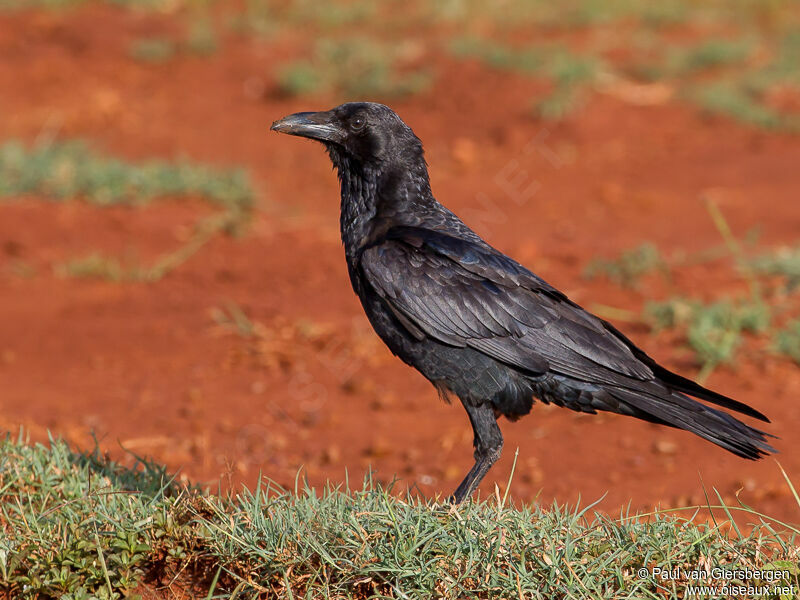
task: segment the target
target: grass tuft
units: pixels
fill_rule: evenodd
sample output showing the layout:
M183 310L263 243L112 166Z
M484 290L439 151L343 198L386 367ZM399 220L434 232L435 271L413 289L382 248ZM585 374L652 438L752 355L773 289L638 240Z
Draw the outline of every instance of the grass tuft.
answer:
M184 492L173 483L163 467L138 459L132 468L125 468L108 460L97 449L89 453L75 453L63 442L51 439L50 446L31 446L7 438L0 443L0 469L3 484L0 490L0 523L5 533L0 539L0 588L14 597L50 597L89 598L93 594L102 599L120 598L120 592L136 587L155 556L176 554L183 546L188 518Z
M118 282L133 279L138 279L139 269L129 269L123 266L118 259L96 252L88 255L66 261L55 266L54 271L61 277L69 277L87 279L97 279Z
M210 18L204 17L199 17L193 19L188 25L188 30L183 45L189 53L200 56L209 56L215 53L219 48L219 42L217 34Z
M168 38L156 37L149 37L136 40L132 42L129 48L129 55L136 60L143 62L156 64L167 62L175 56L177 51L177 44Z
M772 316L772 312L769 306L761 302L751 301L735 301L723 300L707 304L694 300L677 298L662 302L651 302L645 306L645 317L656 329L677 328L686 327L687 339L699 363L705 368L711 368L720 364L733 362L743 334L747 332L758 333L764 332L769 326Z
M141 205L162 197L196 197L222 209L196 222L192 237L178 248L161 256L151 265L125 266L117 259L97 252L70 260L55 266L56 273L61 276L124 282L158 281L198 252L206 243L219 234L239 235L248 222L255 202L255 195L248 174L241 169L221 170L183 160L172 162L157 160L132 163L100 155L81 142L64 142L27 148L19 142L8 142L0 146L0 198L27 195L35 195L58 201L78 198L98 206L123 205Z
M182 39L178 41L164 37L149 37L135 40L129 45L128 54L137 61L154 64L166 63L180 55L209 56L213 54L218 50L219 44L216 32L211 21L206 17L192 19L186 26L187 30Z
M173 162L154 160L132 163L99 154L82 142L69 141L26 148L21 142L11 141L0 145L0 197L36 195L56 200L62 200L79 197L94 205L143 204L160 197L195 196L224 207L242 209L250 207L254 200L254 193L247 173L240 169L222 170L184 160Z
M385 44L366 38L352 38L345 40L322 39L317 42L311 59L293 62L282 66L277 73L278 86L282 92L293 96L324 91L334 91L347 97L398 97L416 94L428 88L431 82L431 73L425 69L404 67L403 46Z
M750 265L756 272L768 275L779 276L785 278L788 291L794 291L800 284L800 245L793 247L784 247L761 255L751 260Z
M774 347L780 353L790 358L800 366L800 319L796 319L788 323L785 328L777 332L774 337Z
M612 281L626 287L636 287L641 277L655 271L668 272L668 268L657 247L651 243L644 243L639 246L621 253L617 259L594 259L588 263L584 271L584 277L591 279L601 276L605 276Z
M452 41L449 46L450 53L459 58L475 58L494 68L519 72L544 78L552 82L553 88L550 93L535 102L534 111L537 116L546 119L561 119L577 107L580 99L596 80L600 72L605 68L604 63L600 58L576 53L563 46L550 44L520 48L512 48L497 42L471 37L462 37Z
M754 45L750 39L719 39L711 38L686 48L674 50L667 55L666 62L666 72L673 76L687 76L703 70L744 63L752 54L754 50Z
M688 93L688 97L708 113L727 116L742 122L757 126L766 129L776 129L784 125L784 120L778 112L763 104L758 97L734 81L719 81L695 88Z
M247 596L337 598L411 598L438 597L563 599L682 598L689 580L665 582L649 574L657 569L713 567L788 570L788 575L766 585L798 585L797 529L769 518L744 505L705 507L723 512L714 525L657 512L642 516L622 514L616 520L585 507L514 505L504 494L452 507L379 485L369 475L358 489L324 487L321 491L298 483L292 494L262 479L255 489L224 496L177 485L161 466L137 457L129 469L94 451L78 453L58 439L34 447L8 437L0 443L0 527L0 589L11 597L120 598L145 581L178 582L199 597L231 597L234 590ZM742 515L754 525L749 533L731 520Z
M52 9L67 9L86 4L88 0L0 0L0 10L7 10L29 8ZM105 0L106 3L132 9L164 12L174 10L185 0Z

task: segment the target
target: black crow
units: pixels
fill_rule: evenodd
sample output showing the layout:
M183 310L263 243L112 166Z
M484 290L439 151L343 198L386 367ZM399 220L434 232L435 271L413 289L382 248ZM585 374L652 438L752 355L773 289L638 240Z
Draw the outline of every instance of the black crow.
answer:
M426 376L446 400L450 392L460 398L474 430L475 464L452 495L456 504L470 496L500 454L504 442L497 421L501 414L513 420L529 413L534 399L583 412L608 411L690 431L739 456L754 460L774 450L766 441L766 433L750 427L726 413L696 401L691 396L769 423L765 416L749 406L708 389L661 366L612 325L588 312L529 270L489 245L433 197L421 142L395 112L380 103L346 103L329 111L295 113L273 123L271 130L322 141L337 172L341 188L341 232L350 279L373 328L394 354Z

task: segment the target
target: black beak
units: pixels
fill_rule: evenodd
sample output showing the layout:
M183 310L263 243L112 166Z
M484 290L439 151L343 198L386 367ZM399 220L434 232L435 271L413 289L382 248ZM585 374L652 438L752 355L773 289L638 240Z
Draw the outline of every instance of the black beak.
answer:
M329 111L323 112L303 112L290 115L276 121L271 125L271 130L291 135L304 137L321 141L336 142L341 139L342 133L338 126L333 123L333 117Z

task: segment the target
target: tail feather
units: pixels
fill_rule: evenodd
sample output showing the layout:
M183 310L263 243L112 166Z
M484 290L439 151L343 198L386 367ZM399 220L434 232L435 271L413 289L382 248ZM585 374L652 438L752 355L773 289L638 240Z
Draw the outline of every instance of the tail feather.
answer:
M735 400L706 388L695 382L670 371L656 364L657 367L654 371L655 375L672 389L684 394L688 394L697 398L760 420L769 423L770 419L762 413L744 403Z
M638 359L651 368L657 380L665 384L671 389L700 399L769 423L770 421L764 414L743 403L708 389L689 379L681 376L661 366L651 357L638 347L618 329L609 323L604 322L605 327L626 344L634 355Z
M778 451L767 443L767 437L775 437L745 424L725 412L707 406L677 391L662 395L658 395L621 388L606 390L612 395L627 406L640 418L689 431L743 458L754 460ZM742 404L731 400L737 405Z

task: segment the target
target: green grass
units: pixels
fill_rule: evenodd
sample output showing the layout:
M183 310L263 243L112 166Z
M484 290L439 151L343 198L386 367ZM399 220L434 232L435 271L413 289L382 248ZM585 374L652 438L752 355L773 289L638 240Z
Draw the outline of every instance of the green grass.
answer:
M797 320L780 326L785 319L777 316L795 312L790 294L800 283L797 248L785 248L763 253L753 259L737 253L742 249L737 245L736 263L738 268L734 273L744 278L750 288L750 296L708 302L680 297L657 302L647 302L640 318L655 330L676 329L685 333L686 341L702 371L698 378L703 379L719 364L733 364L738 358L738 350L747 334L764 339L772 339L772 348L800 363L800 327ZM680 261L665 261L654 246L646 244L621 254L617 260L595 260L589 263L584 271L584 276L591 278L602 275L625 287L636 287L641 276L657 269L667 273L683 264L693 264L704 255L716 260L721 258L717 249L691 257L683 256ZM785 277L786 285L767 294L760 275ZM636 321L636 314L611 307L600 307L609 318Z
M649 37L643 59L638 52L631 63L621 66L621 70L639 78L652 81L665 79L677 88L679 96L707 113L721 115L764 129L800 131L800 114L789 112L783 112L771 105L768 98L771 91L784 86L800 91L800 25L788 26L786 33L760 29L755 22L740 26L736 35L730 38L711 38L683 47L673 48L656 37Z
M86 3L90 0L0 0L0 10L27 8L60 9L72 8ZM106 3L136 9L160 11L168 10L175 5L175 0L105 0Z
M44 597L88 598L93 594L100 598L120 598L119 590L132 589L141 578L147 561L163 554L165 563L184 552L181 535L189 530L180 525L188 520L181 490L171 482L164 470L152 463L138 462L134 469L125 469L106 460L97 451L83 454L74 452L62 442L54 441L48 446L31 447L7 438L0 445L0 472L3 476L0 491L0 520L5 535L0 538L0 586L13 596L31 598Z
M219 48L220 44L217 33L211 19L206 16L195 18L189 22L186 35L181 46L189 53L198 56L209 56L215 53Z
M296 0L282 5L276 2L276 16L301 24L305 27L313 25L325 28L333 28L363 24L376 15L378 4L367 0L350 0L346 2L336 2L322 3L311 0Z
M798 9L795 0L707 0L700 2L689 0L666 0L662 2L648 2L641 0L568 0L556 3L545 0L508 0L490 3L477 0L451 0L447 2L422 4L428 10L421 12L425 17L440 22L462 25L476 23L489 24L502 30L525 28L536 26L546 29L572 29L611 25L634 21L638 26L659 30L667 27L692 23L721 25L727 27L751 26L756 23L784 26L798 23Z
M547 64L549 47L534 46L523 48L512 48L504 44L471 36L457 37L450 42L449 49L454 56L461 58L470 58L479 59L491 67L499 69L535 74L543 72Z
M241 209L251 206L254 200L254 193L247 173L240 169L221 169L191 162L184 159L175 161L153 160L130 162L101 154L82 142L69 141L30 147L14 140L0 145L0 198L27 195L34 195L56 200L79 198L96 205L131 205L144 204L161 197L193 196L223 207Z
M603 61L597 57L584 56L563 48L550 54L548 58L545 73L554 86L550 94L533 102L534 113L541 118L555 120L561 119L578 107L586 95L586 90L594 84L599 74L604 68Z
M685 76L699 71L744 63L754 52L754 43L748 39L720 39L710 38L693 45L679 50L674 50L667 55L668 73L674 76Z
M449 51L457 57L480 59L492 68L516 71L547 79L553 83L553 91L533 105L539 117L559 119L566 115L590 95L597 82L625 78L665 82L676 89L678 97L711 114L719 114L759 128L800 131L800 114L777 109L770 101L771 91L787 86L800 94L800 11L797 4L782 0L760 3L745 0L734 3L715 2L693 3L680 0L663 3L651 3L622 0L611 2L580 0L562 3L529 2L506 2L493 7L465 0L444 4L437 13L443 21L460 23L466 31L476 23L493 22L499 29L491 30L480 39L473 36L456 37L448 42ZM602 26L632 21L638 25L632 28L622 26L614 37L604 36L599 29L583 42L580 51L562 49L546 40L523 47L510 47L504 29L534 25L555 30ZM675 43L663 26L669 24L709 31L699 41ZM725 38L716 32L725 29Z
M708 113L726 116L747 124L754 125L764 129L777 129L783 126L786 122L782 116L775 110L763 104L758 96L750 92L736 81L721 81L693 88L688 93L688 98Z
M431 72L426 69L403 65L402 46L395 43L384 43L364 37L354 37L343 40L321 39L315 43L312 57L282 65L277 72L278 87L284 94L299 95L318 92L334 92L348 98L395 98L418 93L427 89L431 82Z
M607 24L635 17L648 25L657 26L667 25L684 21L691 13L692 4L685 0L667 0L663 2L653 3L634 0L571 0L555 3L544 0L525 1L483 2L476 0L451 0L450 2L430 3L428 15L439 22L462 24L477 22L489 22L504 29L510 29L534 25L549 28L566 28L585 27Z
M257 325L249 318L244 310L237 304L233 302L228 302L224 306L218 307L214 307L211 311L211 317L217 326L227 331L246 339L255 336L257 331Z
M238 235L244 226L248 216L244 213L229 210L202 219L195 225L193 234L189 240L175 249L161 255L151 264L146 264L125 262L116 257L99 252L95 252L55 264L53 268L56 275L65 278L70 278L107 281L118 283L137 283L158 281L179 267L196 254L213 238L223 233Z
M279 27L278 20L270 3L263 0L245 0L240 9L227 16L227 26L234 32L241 35L264 38L268 38L274 34Z
M174 161L150 160L132 163L98 153L82 142L61 142L28 148L14 141L0 145L0 199L33 196L59 201L79 199L100 207L119 205L142 206L161 198L193 197L219 208L217 212L198 221L192 236L185 244L163 255L150 265L123 265L119 259L97 252L81 257L77 257L55 266L56 273L65 277L100 279L118 282L157 281L192 257L210 240L221 233L239 234L248 222L255 202L256 195L247 173L241 169L221 169L183 160Z
M800 366L800 319L796 319L788 323L784 329L775 333L773 344L776 351L790 358Z
M698 362L706 369L710 369L720 364L733 362L736 357L736 351L741 344L743 333L764 333L769 327L772 317L772 309L766 304L758 302L722 300L707 304L694 300L676 298L661 302L650 302L645 307L645 317L656 329L677 328L685 328L688 342Z
M543 42L521 47L510 47L503 42L471 36L457 37L450 41L447 48L456 58L476 58L492 68L523 73L552 82L552 90L534 103L535 113L541 118L560 119L567 115L592 93L599 79L605 74L625 73L636 78L650 81L667 80L678 88L679 95L709 113L721 114L758 127L772 129L795 129L800 123L800 117L781 113L766 103L765 94L774 87L800 78L797 58L800 54L794 32L788 32L778 44L769 44L752 31L735 38L712 38L684 46L674 47L655 34L638 32L638 36L628 44L635 48L641 46L626 63L617 64L604 58L602 44L596 44L578 52L557 44ZM757 66L749 64L759 47L763 53L769 45L774 45L772 59Z
M228 20L233 30L240 33L260 37L270 37L283 28L298 28L326 31L337 30L348 27L369 25L377 15L379 4L365 0L350 0L346 2L334 2L322 3L311 0L294 0L290 2L283 2L272 0L246 0L238 9L228 16Z
M785 278L787 290L791 292L795 290L800 284L800 245L792 247L785 247L761 254L753 259L750 263L752 267L756 272L768 275L781 277Z
M696 568L700 565L790 570L790 576L782 584L797 585L797 529L743 507L722 506L715 525L688 518L655 513L610 518L586 508L513 504L505 493L454 508L382 486L368 477L358 488L314 489L300 484L290 493L263 481L253 490L245 489L231 496L179 486L160 465L138 458L133 468L122 467L95 451L78 453L59 440L35 446L7 438L0 443L0 588L12 597L120 598L145 580L194 586L194 597L371 598L510 598L555 599L578 598L614 599L681 598L687 581L665 582L638 574L639 569ZM744 533L745 520L754 524L752 531ZM728 528L735 514L740 522Z
M708 80L710 74L716 76L722 73L743 73L759 47L756 36L752 34L730 39L713 37L689 44L676 46L665 42L656 32L640 32L631 40L632 57L618 68L635 79L651 82L665 79L683 89L687 88L688 84L699 79Z
M507 0L486 3L475 0L421 1L376 3L365 0L325 3L308 0L248 0L228 5L210 0L105 0L110 3L169 13L185 22L185 34L179 41L160 38L136 40L127 53L139 61L157 64L185 54L208 55L219 49L220 39L213 23L224 20L238 33L273 40L290 33L306 51L306 56L274 65L278 91L288 95L333 94L342 99L369 98L389 100L417 94L431 87L436 74L431 66L443 48L453 56L479 58L491 68L518 71L546 81L552 87L541 97L523 100L537 119L563 120L599 92L612 92L631 80L665 83L662 102L675 97L709 115L720 115L759 129L800 132L800 117L794 99L800 92L800 5L794 0L726 0L646 2L642 0L569 0L562 2ZM84 0L0 0L0 7L33 6L49 7L78 5ZM575 30L579 33L574 46L554 41ZM508 43L508 39L534 40L520 48Z
M156 64L166 62L173 58L177 52L177 44L171 39L159 37L152 37L139 39L132 42L129 48L129 55L133 58L139 61Z
M512 48L497 42L471 37L461 37L450 41L449 50L454 56L461 58L475 58L494 68L525 73L552 82L553 88L548 94L534 102L534 114L545 119L561 119L577 107L589 88L593 85L605 67L604 61L598 57L574 52L562 45L546 44L536 45L519 48Z
M128 54L137 61L154 64L159 64L167 62L180 55L209 56L215 53L219 47L218 36L210 19L206 16L191 19L186 26L187 30L182 39L178 41L165 37L149 37L135 40L129 45Z
M667 80L678 89L680 97L696 105L706 112L723 115L751 125L767 129L800 129L800 115L785 114L770 106L766 99L768 92L777 86L791 84L800 89L799 34L791 30L776 44L770 39L752 32L743 33L733 39L712 38L681 47L674 47L655 34L645 36L640 31L638 39L644 46L625 62L615 63L603 58L601 44L578 52L547 42L515 48L498 41L467 36L454 38L447 47L456 58L477 58L492 68L520 72L552 82L553 88L549 94L535 102L535 112L542 118L560 119L566 115L588 97L603 74L625 73L636 78L650 81ZM771 54L771 58L751 65L752 59L758 52ZM632 40L629 45L636 47L636 40Z
M640 317L630 311L599 305L596 310L608 318L649 323L654 330L677 329L683 333L697 363L702 369L697 378L702 382L717 365L734 363L745 336L749 334L765 340L772 338L772 347L795 360L798 354L797 330L794 323L780 329L781 323L796 312L790 295L800 279L800 259L795 248L781 248L752 257L755 230L748 232L742 240L737 239L719 208L712 201L706 201L707 210L724 243L723 248L714 248L691 255L677 252L667 261L655 246L647 243L622 253L617 260L595 259L584 270L584 276L590 278L603 275L625 287L635 287L642 276L657 269L669 276L679 268L728 257L733 261L732 275L741 279L749 289L749 295L707 302L677 296L664 301L646 303ZM766 285L763 275L785 277L785 288Z
M133 280L140 280L140 268L123 266L120 260L98 252L94 252L88 255L66 261L55 266L54 270L58 276L87 279L97 279L118 282Z
M641 277L650 273L658 271L668 273L667 266L658 249L654 244L646 242L635 248L622 252L617 259L594 259L588 263L583 273L585 278L592 279L603 275L614 282L626 287L632 288L637 286Z

